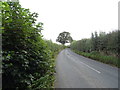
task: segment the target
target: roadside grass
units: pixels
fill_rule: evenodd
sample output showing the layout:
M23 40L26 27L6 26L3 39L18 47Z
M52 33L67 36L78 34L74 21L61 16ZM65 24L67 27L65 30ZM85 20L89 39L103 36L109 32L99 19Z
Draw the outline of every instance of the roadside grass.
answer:
M80 55L93 59L104 63L109 64L113 66L120 67L120 65L118 65L118 58L113 56L103 55L98 52L94 52L96 51L89 53L83 52L75 50L73 50L74 52Z

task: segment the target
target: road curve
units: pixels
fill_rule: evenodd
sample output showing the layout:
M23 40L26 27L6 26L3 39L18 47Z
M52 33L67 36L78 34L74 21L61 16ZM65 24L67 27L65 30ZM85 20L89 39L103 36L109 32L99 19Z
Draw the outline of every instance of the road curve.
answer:
M111 65L104 64L100 62L87 58L84 57L77 54L73 52L69 49L64 49L64 50L60 52L57 58L56 63L56 75L55 88L118 88L118 68L110 66Z

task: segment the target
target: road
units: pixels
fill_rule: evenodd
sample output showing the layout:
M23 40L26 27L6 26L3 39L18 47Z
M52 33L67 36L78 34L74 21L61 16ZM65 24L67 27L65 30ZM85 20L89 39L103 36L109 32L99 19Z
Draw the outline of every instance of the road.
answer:
M73 52L69 49L64 49L64 50L60 52L57 58L56 63L56 75L55 88L118 88L118 68L102 63L88 58L86 58L77 54Z

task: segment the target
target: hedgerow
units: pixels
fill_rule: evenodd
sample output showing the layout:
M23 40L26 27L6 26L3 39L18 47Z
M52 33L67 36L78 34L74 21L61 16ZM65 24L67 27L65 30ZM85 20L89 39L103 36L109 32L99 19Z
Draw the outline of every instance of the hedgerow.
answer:
M11 88L14 89L35 89L46 88L50 88L53 86L54 76L54 61L52 56L52 52L49 48L48 44L43 40L41 31L43 28L43 23L40 23L36 24L36 19L38 16L38 14L36 13L31 13L29 10L29 9L22 8L19 2L1 2L0 3L2 3L2 58L2 74L3 84L2 88L5 89Z

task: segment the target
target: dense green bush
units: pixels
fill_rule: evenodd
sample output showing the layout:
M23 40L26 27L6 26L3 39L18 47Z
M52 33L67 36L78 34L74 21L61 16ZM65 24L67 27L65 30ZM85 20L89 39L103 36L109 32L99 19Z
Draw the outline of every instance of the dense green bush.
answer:
M3 59L2 58L3 64L2 62L3 68L2 66L3 72L2 71L3 79L3 89L9 88L18 89L33 89L44 88L48 88L52 87L54 68L54 63L53 65L54 60L52 58L52 54L46 42L42 39L42 35L41 32L43 23L40 23L36 24L35 22L38 15L37 13L32 13L27 9L22 8L19 2L2 2L2 24L3 28L2 33L2 49L3 49L2 53Z

